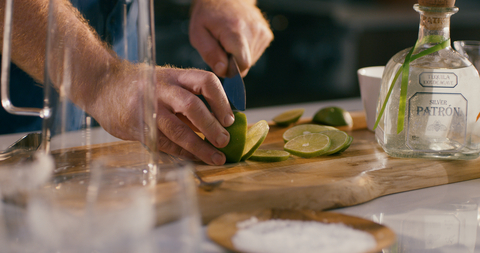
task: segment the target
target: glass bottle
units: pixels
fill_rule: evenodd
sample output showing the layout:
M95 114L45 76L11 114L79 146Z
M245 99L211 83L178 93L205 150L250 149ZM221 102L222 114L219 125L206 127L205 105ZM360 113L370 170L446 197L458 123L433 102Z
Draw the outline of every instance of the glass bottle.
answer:
M414 8L420 15L420 23L418 40L411 53L412 48L408 48L394 55L387 64L383 76L376 117L381 116L375 133L377 141L389 156L410 158L417 157L455 159L473 159L479 157L480 145L480 127L478 122L480 115L480 80L479 75L473 64L453 49L450 42L450 16L457 12L458 8L454 6L454 1L436 0L419 0L419 4L415 4ZM409 80L403 84L407 89L402 98L401 90L404 71ZM401 67L402 71L396 80L389 96L389 89ZM402 67L405 61L412 55L412 60L407 68ZM404 103L404 110L399 111L399 106L402 99ZM425 55L418 58L413 57L422 51ZM440 50L429 53L433 49L438 49L440 45ZM381 115L383 105L385 109Z

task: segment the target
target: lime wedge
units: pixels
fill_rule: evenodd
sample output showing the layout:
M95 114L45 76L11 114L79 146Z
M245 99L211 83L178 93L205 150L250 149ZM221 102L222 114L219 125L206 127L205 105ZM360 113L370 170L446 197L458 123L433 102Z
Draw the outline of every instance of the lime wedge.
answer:
M277 125L282 126L287 126L298 121L301 117L303 114L305 110L304 108L299 108L301 109L295 109L287 111L284 112L274 117L273 120Z
M313 122L320 124L328 125L333 126L352 126L353 124L353 120L349 112L341 108L337 107L326 107L321 109L316 113L312 119Z
M265 120L261 120L253 125L247 132L246 135L246 141L241 160L245 160L248 159L263 142L265 139L267 135L269 130L269 126L267 122Z
M349 135L346 132L342 131L332 130L328 130L330 131L326 131L320 132L323 134L329 137L331 142L330 148L322 155L328 155L336 153L343 149L348 143L350 139Z
M338 153L344 152L347 148L349 148L351 144L353 141L353 137L351 136L349 136L349 139L346 145L342 149L337 152Z
M283 161L288 159L290 155L291 154L287 152L282 150L273 150L261 149L257 149L248 159L250 160L266 162L276 162Z
M246 115L241 112L234 112L235 122L231 125L225 129L230 133L230 140L226 147L217 149L221 151L225 154L227 163L235 163L240 161L242 157L246 142L247 122Z
M332 130L338 130L337 128L330 126L321 125L313 124L303 124L301 125L297 125L290 128L284 132L283 137L284 141L287 142L298 136L311 133L318 133L323 131Z
M309 134L301 135L296 137L289 141L284 145L284 150L285 150L294 155L302 157L307 158L318 156L324 153L328 150L331 145L330 138L326 135L319 133L311 133Z

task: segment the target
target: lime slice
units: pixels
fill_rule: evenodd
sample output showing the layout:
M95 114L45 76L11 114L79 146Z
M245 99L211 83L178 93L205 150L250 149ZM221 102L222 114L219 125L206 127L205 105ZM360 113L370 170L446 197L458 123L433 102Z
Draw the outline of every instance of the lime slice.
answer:
M333 126L352 126L353 124L353 120L349 112L341 108L337 107L327 107L320 109L314 116L312 120L312 121L319 124L323 124Z
M331 130L327 131L321 132L322 134L327 135L330 139L331 143L330 148L322 155L328 155L336 153L344 148L348 143L350 139L349 135L346 132L342 131L334 130Z
M245 160L249 158L255 151L261 145L265 139L267 135L269 130L269 126L267 122L265 120L261 120L253 125L247 132L246 135L246 142L241 160Z
M235 163L240 161L242 157L246 142L247 122L246 115L241 112L234 112L235 122L231 125L225 129L230 133L230 140L226 147L217 149L221 151L225 154L227 163Z
M298 136L311 133L318 133L323 131L332 130L338 130L337 128L330 126L321 125L313 124L303 124L301 125L297 125L290 128L284 132L283 137L284 141L287 142Z
M287 111L284 112L274 117L273 120L277 125L282 126L287 126L298 121L301 117L303 114L305 110L304 108L299 108L301 109L295 109Z
M351 144L353 141L353 137L351 136L349 136L349 139L346 145L342 149L337 152L338 153L344 152L347 148L349 148Z
M307 158L318 156L324 153L330 148L331 142L328 136L320 133L311 133L309 134L301 135L294 138L288 142L284 146L284 150L285 150L294 155L302 157Z
M257 149L248 159L250 160L266 162L276 162L283 161L288 159L290 155L291 154L287 152L282 150L273 150L261 149Z

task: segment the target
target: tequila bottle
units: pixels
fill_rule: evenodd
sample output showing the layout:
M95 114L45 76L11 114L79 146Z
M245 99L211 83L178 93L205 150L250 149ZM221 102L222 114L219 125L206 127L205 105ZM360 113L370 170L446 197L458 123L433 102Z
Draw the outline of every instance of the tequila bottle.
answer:
M375 130L376 139L388 155L396 157L413 157L459 159L471 159L479 157L480 147L480 112L480 80L478 72L470 61L451 48L450 37L450 17L457 12L458 8L453 5L455 1L443 0L419 0L419 3L414 5L414 9L420 14L420 23L418 40L415 46L401 51L392 57L386 66L383 76L377 111L377 126Z

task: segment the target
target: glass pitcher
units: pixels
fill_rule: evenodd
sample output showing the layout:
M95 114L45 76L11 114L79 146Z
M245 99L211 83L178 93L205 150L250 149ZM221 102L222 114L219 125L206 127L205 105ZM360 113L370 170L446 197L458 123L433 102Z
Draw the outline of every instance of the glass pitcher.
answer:
M72 97L78 93L76 83L81 76L87 76L92 73L85 73L81 63L86 57L79 54L79 48L85 46L84 40L78 31L78 27L69 25L76 19L86 23L85 28L93 28L97 31L88 34L97 37L98 46L105 46L114 60L119 61L127 60L134 66L141 64L143 67L132 81L132 85L137 85L143 93L142 104L138 104L139 112L143 113L140 124L143 128L144 134L141 141L151 150L155 150L156 129L155 124L155 104L152 99L155 92L155 45L152 6L152 0L122 0L114 1L70 0L72 6L66 6L75 12L77 17L70 17L66 19L61 10L66 5L65 1L55 0L49 0L47 37L46 46L44 81L44 103L43 108L25 108L17 107L11 103L9 91L9 76L11 49L13 0L6 0L6 7L4 37L2 60L2 104L7 111L12 114L41 117L43 120L41 149L48 153L74 146L88 146L105 140L99 138L95 133L101 130L95 120L83 110L72 102ZM93 59L88 63L101 67L103 71L97 71L97 75L89 80L101 80L106 78L115 66L108 60L102 63L98 63Z
M55 159L54 176L52 182L44 187L47 195L34 194L28 210L33 235L47 235L41 232L51 217L50 228L59 233L57 237L52 237L55 233L48 234L47 246L55 248L66 246L56 244L58 238L62 238L62 229L57 227L55 213L42 211L53 209L66 215L62 218L71 217L62 211L70 211L70 206L57 206L57 197L70 193L75 195L87 193L78 197L93 206L82 210L87 213L82 217L88 221L85 231L97 231L88 226L100 225L94 221L105 214L93 212L102 207L96 200L100 200L100 190L113 188L115 193L138 186L155 186L155 188L142 187L154 195L147 201L149 206L155 204L155 218L157 222L178 221L179 238L183 240L187 236L193 240L183 246L197 250L199 222L198 211L196 205L196 187L192 177L190 165L183 165L175 162L171 165L165 165L167 157L156 152L156 111L154 99L155 89L155 45L153 19L153 0L115 0L111 1L71 0L71 7L81 11L67 17L71 19L76 18L88 23L97 32L88 34L97 38L96 45L106 47L112 60L102 64L94 60L99 55L92 55L89 64L98 66L105 70L96 76L82 70L79 48L85 46L83 37L77 36L75 28L68 23L59 7L69 3L63 0L49 0L44 80L44 108L22 108L14 106L9 99L9 72L11 48L13 0L7 0L2 61L2 104L9 113L41 117L43 121L41 150L53 155ZM141 90L142 97L138 105L141 134L141 142L120 142L113 144L104 144L105 132L92 117L72 101L75 96L79 77L86 76L94 80L108 79L110 71L116 70L112 61L126 62L132 67L141 66L129 83ZM166 205L175 204L174 198L179 204L173 206L181 209L175 212ZM66 230L75 233L76 226L72 226ZM128 222L134 222L136 217L129 215ZM35 224L41 228L39 233L35 233ZM89 195L92 191L97 197L93 198ZM171 177L181 172L177 179ZM171 189L162 192L157 189ZM68 194L67 202L72 199ZM161 164L163 170L157 170ZM123 218L116 223L123 223ZM167 213L159 213L166 209ZM75 209L73 214L79 214Z

